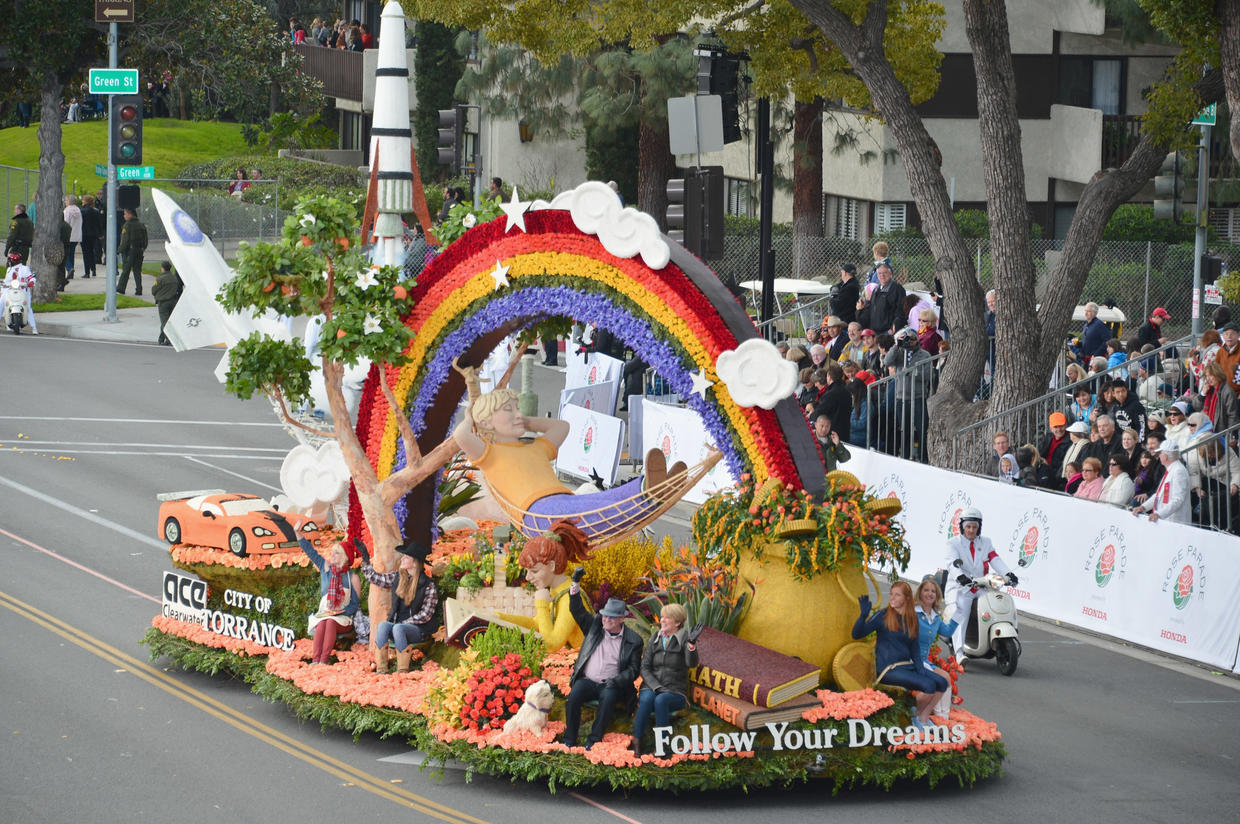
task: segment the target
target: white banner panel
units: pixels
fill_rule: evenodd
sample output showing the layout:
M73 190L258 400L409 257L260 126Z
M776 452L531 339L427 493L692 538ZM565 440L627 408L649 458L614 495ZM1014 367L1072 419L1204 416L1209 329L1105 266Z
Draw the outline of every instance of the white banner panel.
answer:
M561 393L559 409L561 413L566 406L573 405L604 414L610 415L614 412L619 390L619 381L614 379L590 385L564 389Z
M1240 629L1240 600L1232 596L1240 589L1240 539L1229 535L1166 522L1151 523L1117 507L1029 489L905 461L851 446L852 459L841 466L857 475L877 495L899 497L905 509L898 517L906 527L912 556L906 576L914 580L945 566L947 539L958 532L960 511L972 505L984 512L984 532L1020 580L1018 588L1008 588L1023 611L1217 666L1235 670Z
M559 449L556 461L557 470L586 480L590 479L593 470L609 485L614 484L618 468L621 449L624 439L624 422L620 419L574 405L569 405L561 409L561 418L569 423L570 428L568 437Z
M669 467L678 460L691 467L705 459L712 444L708 441L702 421L696 413L686 408L655 403L643 398L642 405L642 442L646 450L658 448L663 451ZM699 505L720 489L735 485L736 480L724 461L720 461L707 475L684 496L684 500Z
M624 361L600 353L577 353L574 346L566 354L565 388L573 388L592 385L610 380L621 380Z
M478 372L481 392L485 394L497 388L500 381L506 371L517 345L515 336L508 336L489 354ZM516 372L513 380L519 381L519 372Z

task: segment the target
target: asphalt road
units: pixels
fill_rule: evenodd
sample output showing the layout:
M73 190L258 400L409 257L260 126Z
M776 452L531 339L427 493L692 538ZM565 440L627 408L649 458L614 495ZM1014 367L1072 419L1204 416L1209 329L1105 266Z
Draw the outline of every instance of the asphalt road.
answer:
M537 822L564 815L583 822L763 821L810 822L829 814L847 822L897 817L922 822L1001 821L1235 821L1240 733L1240 680L1029 621L1021 627L1025 650L1016 676L1004 679L988 662L974 662L961 683L968 708L1001 726L1010 753L1004 775L971 789L912 787L831 797L827 786L755 794L709 793L688 797L559 792L479 777L467 784L455 769L436 776L417 768L418 754L399 741L360 740L300 723L280 705L262 703L241 684L152 665L138 642L157 611L162 572L171 566L154 530L157 492L214 486L273 495L280 461L291 444L263 401L241 402L227 396L212 376L217 352L175 353L164 347L0 335L0 358L23 382L0 382L0 715L7 744L0 752L0 822L273 821L390 820ZM542 373L538 388L549 399L556 375Z

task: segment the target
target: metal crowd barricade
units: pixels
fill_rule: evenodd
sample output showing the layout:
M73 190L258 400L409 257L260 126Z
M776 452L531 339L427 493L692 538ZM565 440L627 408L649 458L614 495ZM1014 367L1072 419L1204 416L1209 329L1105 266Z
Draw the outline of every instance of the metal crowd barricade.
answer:
M760 335L764 338L772 341L777 340L776 332L781 332L783 327L791 320L794 331L799 320L801 335L794 335L783 332L785 338L801 337L810 326L807 322L805 313L817 307L822 307L824 318L831 295L824 295L814 300L803 304L799 304L774 316L767 320L756 324ZM813 318L812 314L807 317Z
M1087 386L1095 393L1100 381L1113 379L1127 374L1130 364L1127 361L1097 373L1092 373L1084 379L1053 390L1039 397L1002 411L957 430L953 437L952 448L952 470L965 471L978 466L991 450L990 438L981 439L977 437L979 430L991 436L998 431L1006 432L1013 449L1025 443L1038 444L1044 440L1049 430L1048 418L1051 412L1067 410L1078 387ZM1195 378L1177 349L1187 350L1193 343L1191 336L1186 336L1149 352L1132 357L1134 361L1152 359L1161 366L1164 355L1176 350L1175 361L1179 363L1179 374L1175 375L1161 371L1156 373L1174 388L1177 397L1188 389L1195 389L1193 382Z
M1194 436L1180 453L1189 471L1194 524L1201 527L1240 535L1240 457L1236 449L1237 437L1240 433L1240 423L1219 432Z
M908 368L882 378L867 386L866 441L864 447L878 450L894 456L923 463L927 462L928 402L937 387L937 374L940 363L950 352L944 351ZM920 393L918 401L899 401L897 389L914 384Z

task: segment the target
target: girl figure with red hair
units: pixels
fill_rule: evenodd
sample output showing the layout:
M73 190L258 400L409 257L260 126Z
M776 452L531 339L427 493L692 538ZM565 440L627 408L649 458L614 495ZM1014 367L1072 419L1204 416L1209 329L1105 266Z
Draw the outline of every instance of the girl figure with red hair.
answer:
M553 524L550 530L526 542L517 562L526 569L526 580L535 587L535 615L532 619L527 616L503 615L505 619L538 632L542 636L548 652L556 651L567 645L578 649L585 637L569 609L569 599L575 597L582 598L582 603L590 607L582 594L570 595L571 582L564 573L570 562L576 565L583 563L590 555L587 535L571 521L561 520Z
M342 542L335 545L326 559L320 555L308 540L301 538L298 544L320 573L320 591L321 597L318 609L309 618L309 630L314 636L312 664L328 664L338 635L343 628L350 627L360 602L360 585L357 577L351 570L354 558L348 547Z
M875 658L877 675L876 682L917 691L916 711L911 720L912 725L919 730L929 723L931 712L949 687L947 680L936 673L927 670L923 667L919 639L919 623L911 587L906 582L898 581L890 588L888 608L871 614L871 603L867 594L859 597L860 615L852 630L852 638L861 639L872 633L876 634Z

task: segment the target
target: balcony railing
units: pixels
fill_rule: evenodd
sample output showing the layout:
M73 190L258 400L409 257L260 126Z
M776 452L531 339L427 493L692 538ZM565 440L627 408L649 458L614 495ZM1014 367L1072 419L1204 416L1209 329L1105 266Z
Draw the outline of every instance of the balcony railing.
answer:
M1103 115L1102 138L1102 169L1118 168L1131 156L1140 139L1140 117L1133 115Z
M361 52L301 44L293 47L303 57L305 73L321 81L324 87L324 94L331 97L342 98L359 102L363 99L364 56Z

